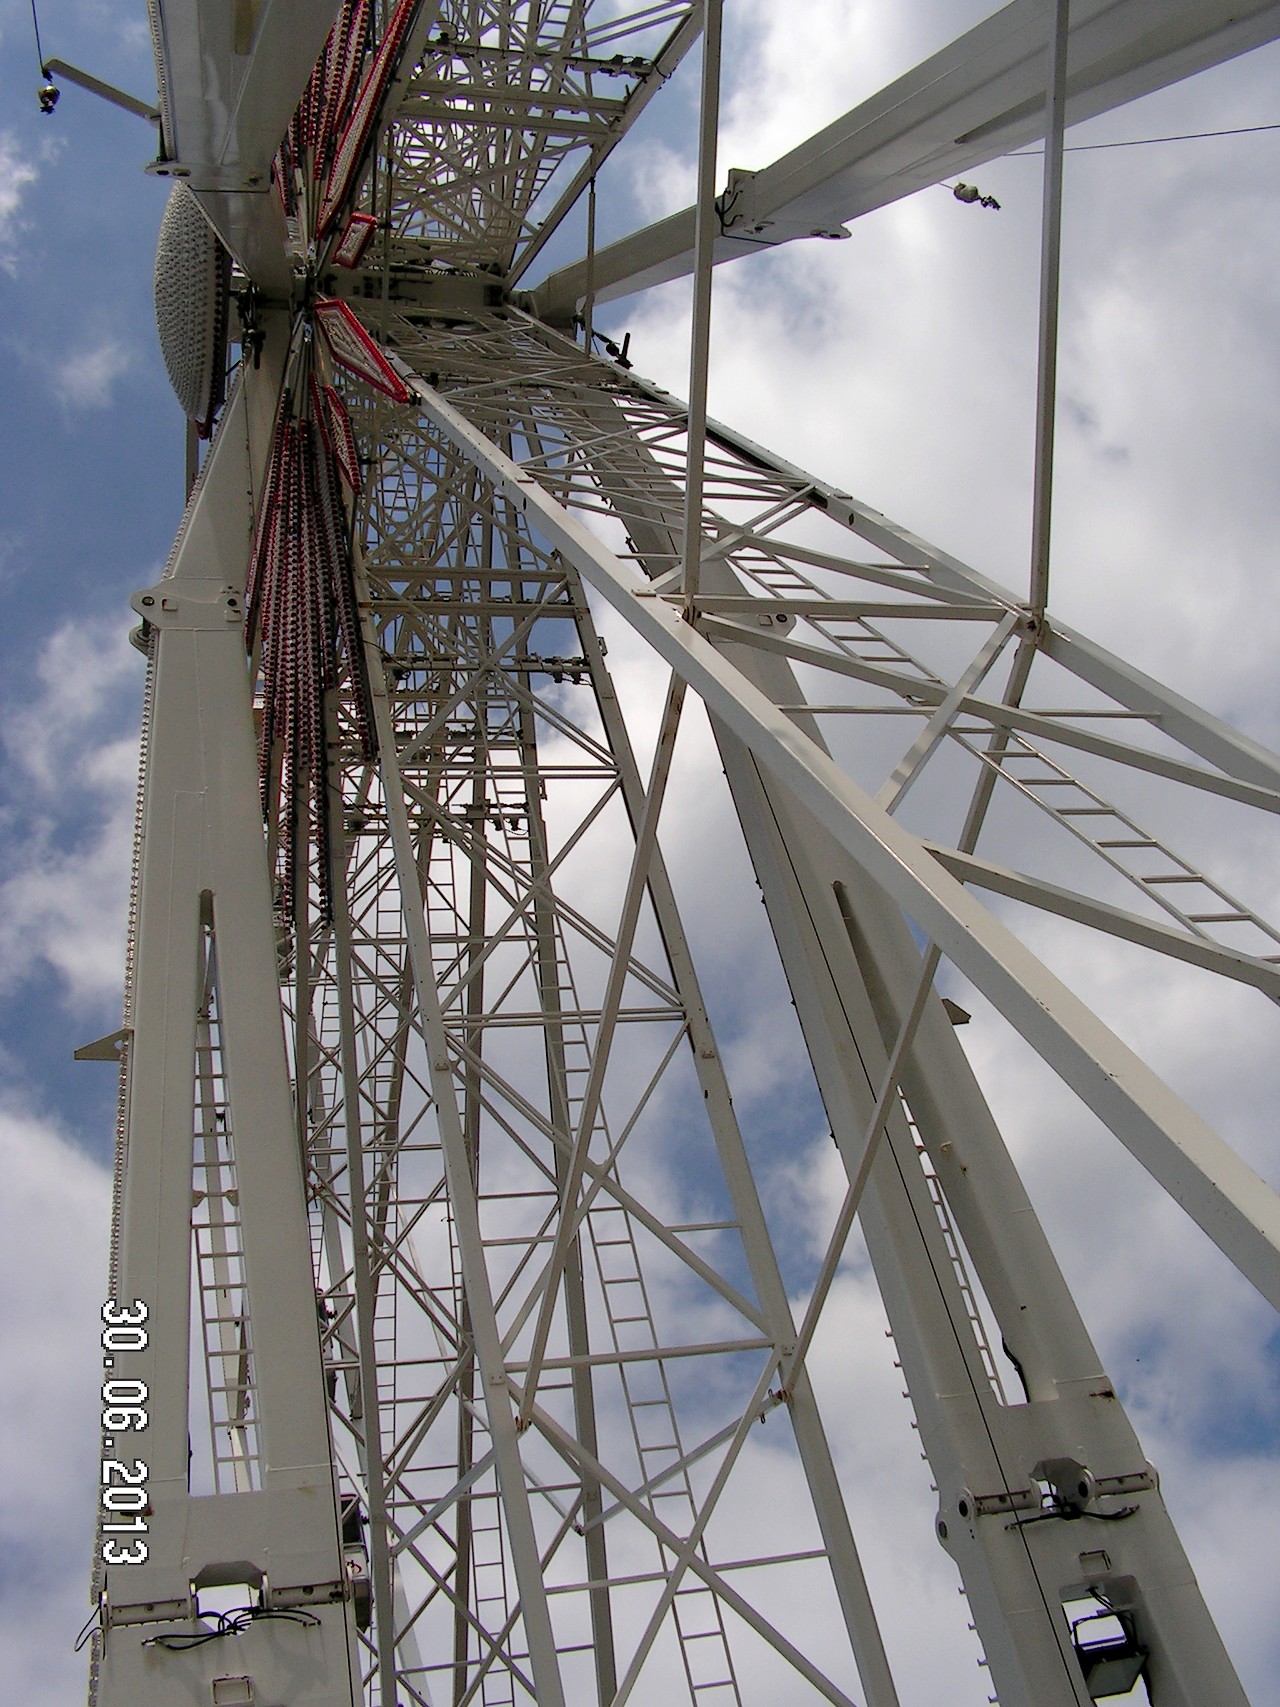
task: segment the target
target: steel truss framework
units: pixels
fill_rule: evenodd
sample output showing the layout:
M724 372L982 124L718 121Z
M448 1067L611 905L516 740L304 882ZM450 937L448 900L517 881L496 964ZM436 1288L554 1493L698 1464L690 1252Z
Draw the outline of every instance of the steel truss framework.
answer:
M697 30L695 10L672 5L589 23L586 6L420 8L364 192L383 252L347 290L411 394L393 402L345 379L365 483L348 501L361 646L322 695L332 905L286 804L263 831L242 594L280 397L296 381L304 318L266 303L261 365L243 364L163 581L137 597L151 662L125 1042L112 1296L148 1302L148 1343L129 1360L150 1401L128 1444L150 1468L146 1561L99 1564L94 1684L99 1702L449 1703L898 1701L832 1453L808 1366L855 1214L861 1223L938 1493L937 1537L954 1559L1002 1703L1087 1703L1134 1665L1160 1707L1244 1702L1147 1462L1053 1258L934 982L943 955L979 988L1264 1294L1280 1304L1280 1206L1266 1185L1023 946L981 896L1004 896L1280 997L1280 932L1151 828L1213 806L1280 811L1280 761L1099 647L835 489L657 391L504 296ZM691 693L704 703L849 1187L809 1296L791 1296L680 915L658 832L678 734ZM607 605L649 641L671 672L654 739L640 741L611 676L598 624ZM735 1513L758 1496L761 1439L809 1496L745 1531ZM791 1608L823 1600L844 1638L819 1660L788 1638ZM1067 1606L1111 1614L1106 1651L1073 1637ZM691 574L683 510L690 481L701 483L700 548ZM288 858L313 875L284 910L278 878ZM371 685L372 744L357 715L360 680ZM1079 886L1052 880L1065 843Z

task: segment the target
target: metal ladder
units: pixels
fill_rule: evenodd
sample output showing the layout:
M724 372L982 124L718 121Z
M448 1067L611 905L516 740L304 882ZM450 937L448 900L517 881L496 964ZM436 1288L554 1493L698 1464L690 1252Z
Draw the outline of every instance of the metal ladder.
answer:
M1095 852L1114 871L1133 884L1190 933L1280 964L1280 932L1245 904L1080 779L1018 731L1001 729L999 743L991 747L989 725L954 725L951 737L978 761L991 767L1021 794ZM862 661L911 672L935 686L944 685L940 677L865 619L844 617L829 620L807 617L806 621L842 651ZM738 567L772 597L829 595L787 562ZM1253 933L1248 946L1240 940L1241 926ZM1150 869L1133 869L1140 862Z
M804 616L805 623L829 641L841 652L863 663L888 667L910 674L936 687L947 686L932 669L908 652L867 618L845 613L826 618L809 613ZM800 598L836 601L827 588L821 586L790 563L776 560L760 563L735 559L734 568L747 580L752 581L771 597L779 599Z
M479 1628L493 1635L505 1626L511 1607L506 1541L497 1489L483 1485L491 1477L475 1483L461 1498L460 1511L466 1510L470 1533L470 1609ZM427 866L424 902L428 933L433 949L441 951L434 971L438 979L460 975L466 944L457 893L458 859L465 857L451 837L435 832ZM468 1659L469 1700L478 1700L485 1707L516 1707L515 1673L489 1650ZM443 1199L456 1321L464 1320L464 1288L451 1200L447 1193ZM481 1412L474 1410L473 1460L484 1457L489 1434ZM441 1466L445 1484L457 1473L447 1465ZM483 822L472 822L472 834L483 835ZM468 818L484 817L470 806L464 809ZM479 1666L484 1668L476 1691L474 1675Z
M1280 963L1280 932L1243 903L1020 734L1009 730L1003 750L992 751L978 744L975 737L988 731L954 730L961 745L1000 774L1024 798L1034 803L1176 920L1187 932L1207 940L1222 940L1224 927L1249 926L1257 935L1248 949L1238 940L1221 944ZM1150 869L1134 870L1139 863Z
M259 1445L253 1407L255 1389L238 1185L218 1015L215 952L211 931L203 932L204 996L197 1029L195 1071L195 1118L192 1207L193 1265L206 1383L213 1492L247 1492L260 1485Z
M907 1125L942 1233L943 1242L950 1260L983 1366L996 1397L1003 1406L1009 1403L990 1343L985 1322L968 1269L963 1248L946 1204L945 1197L925 1145L906 1099L899 1089L897 1100Z
M688 1471L681 1467L656 1486L652 1486L685 1455L665 1364L656 1356L617 1364L638 1464L644 1503L677 1535L688 1534L699 1511ZM660 1344L630 1213L601 1192L587 1213L586 1226L614 1352L656 1352ZM673 1619L691 1701L698 1707L741 1707L741 1700L719 1597L700 1580L687 1573L673 1600ZM566 1000L562 1030L566 1097L574 1129L580 1120L592 1050L558 920L555 935L556 976ZM608 1144L607 1121L602 1107L596 1114L596 1125ZM664 1569L670 1566L666 1550L659 1547Z
M697 1506L688 1470L681 1465L684 1452L665 1364L656 1357L618 1365L640 1472L643 1502L677 1535L686 1535L697 1518ZM630 1214L619 1205L593 1206L588 1216L591 1243L614 1348L616 1352L656 1351L659 1344ZM696 1703L742 1703L719 1598L702 1582L687 1573L673 1600L673 1616L691 1700ZM665 1567L669 1564L665 1549L660 1549Z

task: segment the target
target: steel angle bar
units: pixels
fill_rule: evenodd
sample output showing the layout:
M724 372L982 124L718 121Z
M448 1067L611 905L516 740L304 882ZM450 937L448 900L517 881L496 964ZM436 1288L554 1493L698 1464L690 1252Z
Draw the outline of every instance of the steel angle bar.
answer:
M913 603L852 599L824 598L763 591L759 594L699 594L699 611L726 617L777 613L822 621L866 618L926 621L998 621L1012 614L1004 607L968 599L938 599L929 595L935 590L921 590ZM749 558L736 557L735 565L744 575L751 576L759 569ZM713 556L728 554L717 549L704 552L704 561ZM790 554L783 548L777 556Z
M1037 648L1072 674L1159 728L1161 732L1228 774L1271 791L1280 791L1280 756L1056 618L1049 613L1037 633ZM813 488L815 508L863 540L928 576L934 586L992 602L1004 608L1019 608L1019 600L1005 588L849 494L806 473L723 423L709 418L707 435L753 464L776 470ZM629 373L628 386L671 407L679 407L676 398Z
M1280 759L1278 755L1078 632L1049 617L1038 640L1043 653L1114 700L1155 724L1162 732L1228 774L1271 791L1280 791Z
M1067 101L1067 70L1070 0L1055 0L1051 26L1045 131L1034 463L1030 591L1032 610L1042 617L1048 600L1055 433L1063 176L1063 146Z
M706 413L711 324L713 250L718 216L715 203L715 182L719 109L722 26L722 0L704 0L695 230L688 423L685 456L684 523L682 533L683 578L686 617L691 617L697 589L703 537L702 510L706 456Z
M592 146L589 156L543 218L519 253L507 276L508 289L515 286L576 204L591 180L617 145L625 136L658 90L671 76L696 40L701 28L700 7L692 4L643 73L640 81L624 98L620 111L611 123L608 134Z
M762 549L767 550L771 532L798 518L810 506L808 493L794 494L788 493L752 517L748 523L716 532L713 545L704 540L703 559L722 556L748 540L761 541Z
M638 1100L632 1115L601 1161L594 1165L592 1181L571 1208L567 1202L562 1206L552 1254L532 1286L522 1306L516 1312L504 1338L504 1347L512 1346L540 1299L542 1313L549 1295L554 1303L554 1288L562 1274L566 1258L561 1252L571 1245L600 1194L613 1178L618 1156L687 1034L687 1026L681 1026ZM539 1370L543 1367L571 1367L578 1363L631 1361L630 1354L611 1353L566 1360L531 1355L525 1363L509 1363L508 1367ZM570 1160L582 1157L578 1181L588 1165L579 1146L569 1149L570 1140L556 1139L562 1148L569 1151ZM662 1240L674 1256L681 1254L670 1237ZM733 1301L724 1284L716 1288L727 1301ZM689 1355L687 1348L678 1348L669 1355ZM506 1289L510 1292L517 1275Z
M387 1490L403 1485L404 1478L417 1470L412 1455L421 1445L426 1435L457 1392L461 1375L473 1357L468 1347L461 1356L450 1360L442 1356L438 1361L449 1365L442 1375L435 1394L408 1426L400 1438L391 1445L387 1457ZM453 1330L452 1344L455 1348L462 1338L455 1323L451 1323ZM448 1339L433 1320L438 1340ZM404 1498L409 1499L406 1489Z
M425 1530L435 1524L442 1515L456 1504L478 1480L488 1472L495 1462L495 1451L491 1448L482 1457L474 1462L448 1493L427 1509L409 1530L402 1530L393 1550L399 1552L412 1545Z
M1084 728L1061 714L1026 709L1017 703L998 702L967 693L957 701L956 713L978 719L994 728L1022 732L1224 798L1272 813L1280 812L1280 790L1218 771L1209 771L1172 756ZM946 688L940 683L925 681L882 664L871 663L844 652L825 649L773 627L765 629L743 622L731 623L718 614L718 601L703 601L713 613L700 623L703 633L784 655L794 662L863 681L917 700L921 715L942 702ZM1166 717L1147 709L1082 708L1068 715L1075 718L1136 718L1166 732ZM770 610L769 601L746 597L743 605ZM801 601L778 601L785 613ZM922 620L933 620L933 611L919 611ZM985 617L999 616L999 611L987 611Z
M668 691L641 822L638 830L602 1003L594 1050L562 1187L562 1217L542 1282L542 1298L535 1327L520 1419L526 1425L537 1389L541 1361L545 1353L562 1270L580 1223L576 1200L581 1187L583 1167L600 1106L606 1072L632 956L633 945L648 884L649 869L656 842L658 821L666 791L685 692L683 679L673 676Z
M614 1350L597 1353L543 1357L540 1364L541 1370L559 1370L592 1366L616 1366L621 1364L675 1359L772 1349L774 1342L769 1338L757 1336L749 1339L728 1339L685 1344L663 1345L635 1350ZM507 1368L514 1373L524 1372L530 1368L530 1360L508 1359Z
M647 596L638 570L615 556L432 388L418 380L417 397L425 413L525 512L529 522L564 553L577 569L656 649L870 876L900 904L1152 1173L1264 1295L1280 1306L1280 1200L1242 1160L1079 1000L940 866L917 839L906 832L706 639L663 603Z
M664 1585L634 1652L631 1662L615 1696L615 1707L623 1707L632 1695L642 1670L692 1559L702 1550L703 1536L753 1425L758 1421L759 1406L765 1398L775 1366L771 1359L761 1374L743 1416L733 1428L711 1485L702 1498L701 1509L670 1565Z
M368 655L389 829L418 1007L426 1038L432 1087L449 1185L453 1221L464 1275L471 1325L515 1570L539 1701L551 1707L563 1707L564 1697L554 1634L544 1591L539 1553L511 1403L463 1129L455 1095L448 1036L436 988L431 946L421 905L418 871L399 770L394 727L381 677L380 654L366 618L365 643Z
M611 1173L605 1164L588 1156L583 1163L585 1173L623 1210L670 1250L674 1256L723 1298L737 1313L765 1333L770 1332L770 1323L761 1307L750 1300L703 1258ZM563 1151L568 1152L570 1140L554 1124L512 1086L506 1086L506 1091L512 1106L538 1131Z
M739 1425L736 1420L685 1453L678 1459L631 1490L637 1498L647 1498L674 1476L683 1475L694 1465L732 1439ZM752 1415L753 1419L763 1423L770 1412L787 1401L787 1394L773 1390L764 1395ZM599 1521L606 1522L625 1509L620 1502L602 1510ZM826 1552L819 1552L815 1556L827 1558Z
M552 880L565 860L575 851L617 791L616 781L600 799L593 803L587 814L568 836L545 870L518 890L515 885L500 891L511 906L506 918L486 933L486 940L477 957L476 968L484 963L478 956L489 957L527 918L528 909L544 894L552 899L559 915L598 947L605 948L607 940L603 931L566 904L551 889ZM442 983L442 1002L447 1007L454 1005L464 989L471 969L454 983ZM507 876L514 878L520 877L519 868L512 861Z
M946 737L964 698L976 688L993 666L1019 622L1018 614L1008 611L951 688L945 692L936 709L876 796L876 803L892 813L909 790L938 744Z
M764 628L755 624L703 616L697 624L698 631L711 640L746 645L783 656L791 661L868 683L919 701L918 710L927 717L932 708L942 703L947 691L946 684L936 677L910 675L888 664L868 661L846 650L829 649L793 637L792 633L772 627ZM650 588L642 583L634 597L641 599L652 596ZM761 599L760 603L768 615L768 606ZM959 710L968 710L962 701Z
M783 1368L783 1387L789 1387L803 1366L814 1337L874 1163L881 1136L892 1105L899 1096L902 1071L912 1047L931 992L940 958L936 945L930 944L926 952L912 1003L895 1040L856 1156L845 1159L847 1168L852 1161L853 1167L797 1337L796 1343Z
M856 1707L852 1700L832 1682L711 1565L695 1553L688 1560L688 1569L794 1667L834 1707ZM667 1550L678 1556L682 1549L682 1538L653 1513L625 1484L568 1434L541 1406L534 1406L532 1422L569 1465L589 1472L612 1493L617 1501L653 1533Z
M589 1157L583 1162L584 1170L591 1180L591 1200L602 1191L613 1199L617 1207L624 1210L686 1267L720 1296L741 1316L766 1333L771 1326L760 1307L753 1303L690 1246L680 1239L640 1200L623 1187L606 1161L598 1162ZM568 1151L568 1139L548 1125L545 1134L563 1150ZM516 1326L522 1325L539 1293L535 1287ZM516 1332L513 1328L508 1337L513 1340Z
M1134 770L1140 770L1195 789L1271 813L1280 812L1280 792L1218 771L1207 771L1175 757L1097 733L1061 716L976 698L964 698L959 709L994 727L1034 735L1042 740L1082 751ZM1083 708L1069 714L1073 719L1142 717L1141 713Z
M766 1556L718 1562L716 1569L721 1573L744 1570L754 1570L763 1565L800 1563L826 1560L827 1554L821 1549L806 1549ZM665 1572L656 1571L620 1574L609 1579L612 1587L625 1587L665 1581ZM548 1592L554 1595L580 1592L594 1585L589 1582L551 1586Z
M1254 987L1280 1001L1280 967L1265 958L1249 955L1079 894L1046 881L931 841L924 844L935 859L963 882L1014 899Z
M873 563L806 546L796 541L770 538L758 541L748 534L737 557L739 569L753 564L752 551L757 552L760 560L781 565L794 562L837 574L848 579L890 588L908 595L912 604L901 609L904 616L910 608L926 615L952 607L962 610L986 611L996 618L1014 602L1007 599L998 604L975 597L967 591L951 587L929 579L927 570L922 567L898 563ZM838 605L843 602L836 594L827 600L814 602ZM808 614L798 608L796 614ZM848 601L855 606L861 601ZM822 513L823 506L814 506Z
M722 227L714 249L717 263L798 238L841 236L843 223L1041 137L1044 129L1045 54L1044 7L1039 0L1014 0L930 58L762 170L732 173L719 203ZM1280 7L1267 0L1076 0L1073 7L1065 122L1078 123L1274 38L1280 28ZM691 272L696 210L690 207L596 252L594 267L597 301L608 301ZM551 322L567 323L585 287L581 262L552 273L533 294L538 313Z
M496 1661L501 1659L532 1700L537 1700L535 1682L520 1662L526 1655L514 1655L506 1643L522 1611L519 1601L514 1602L503 1623L495 1632L484 1625L468 1603L449 1583L446 1577L414 1544L404 1550L434 1584L433 1594L442 1594L486 1652L476 1663L477 1677L459 1701L472 1701L486 1674ZM422 1670L452 1670L455 1662L448 1660ZM409 1629L425 1611L428 1602L424 1602L410 1620ZM396 1672L402 1687L406 1679L402 1665Z
M618 790L619 786L615 781L608 795L576 829L545 871L528 883L525 889L526 903L518 903L520 915L514 909L500 928L504 932L513 930L526 905L545 895L552 899L557 916L563 924L571 926L585 942L605 953L610 953L612 944L607 932L550 890L551 881L567 857L579 844L607 802ZM629 974L645 985L655 997L675 1002L675 994L653 971L638 960L632 960L628 967ZM457 985L443 985L442 1001L452 1006L463 985L461 980ZM486 934L485 954L498 946L498 931Z
M836 671L902 692L907 696L940 705L949 690L938 674L859 614L842 617L842 602L833 601L830 614L806 611L804 622L827 641L829 650L792 636L789 625L776 626L788 613L784 607L774 616L772 599L766 595L749 600L754 610L754 622L746 611L726 616L700 614L698 625L703 633L787 654L793 660ZM871 660L852 649L855 642L876 644L894 655ZM852 637L833 632L833 625L847 620L860 624L862 631ZM997 610L983 619L1012 617L1012 628L1024 619L1022 613ZM734 568L746 579L752 576L751 566L735 561ZM647 583L636 596L653 598L656 588ZM903 674L900 665L909 666L917 675Z

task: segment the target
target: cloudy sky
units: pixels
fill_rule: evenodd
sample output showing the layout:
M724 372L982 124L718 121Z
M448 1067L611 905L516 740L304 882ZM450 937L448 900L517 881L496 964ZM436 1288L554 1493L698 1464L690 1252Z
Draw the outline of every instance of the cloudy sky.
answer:
M182 426L155 348L149 274L165 187L142 173L152 142L144 124L69 87L52 119L38 114L36 59L26 1L0 0L0 583L5 599L0 843L0 1139L5 1155L2 1451L11 1474L0 1563L0 1677L10 1698L43 1707L78 1698L82 1671L70 1645L84 1617L93 1492L96 1313L105 1272L107 1171L116 1093L109 1067L71 1064L71 1050L117 1026L141 661L125 642L128 594L159 574L182 504ZM1066 181L1061 399L1053 603L1059 614L1270 745L1277 743L1276 510L1280 132L1072 154ZM939 188L859 222L849 243L805 245L719 271L716 282L712 410L1016 589L1027 578L1039 203L1039 163L1022 157L971 174L1003 204L999 214L963 206ZM965 1035L1072 1284L1130 1409L1249 1692L1257 1703L1280 1698L1274 1486L1280 1365L1271 1314L979 1001L951 981L975 1019ZM790 7L730 0L721 168L762 165L984 14L982 0L812 0ZM1273 1128L1277 1056L1263 997L1160 971L1041 921L1027 938L1272 1180L1280 1178ZM945 1577L924 1491L883 1493L905 1423L882 1342L832 1375L832 1403L859 1402L869 1422L843 1462L865 1491L852 1502L913 1703L987 1699L959 1618L921 1636L914 1584ZM1280 51L1272 47L1070 133L1073 145L1279 123ZM685 204L693 181L693 65L607 174L601 223L612 232ZM45 49L144 96L154 87L143 7L110 0L49 0L39 8ZM686 390L687 285L610 309L608 323L631 330L636 367L679 394ZM741 1000L723 1015L757 1113L799 1078L798 1048L764 1008ZM1261 830L1195 826L1219 873L1275 917L1275 848ZM815 1133L795 1133L791 1168L793 1216L817 1249L840 1190ZM856 1262L841 1281L836 1321L880 1340L873 1290ZM747 951L724 941L719 988Z

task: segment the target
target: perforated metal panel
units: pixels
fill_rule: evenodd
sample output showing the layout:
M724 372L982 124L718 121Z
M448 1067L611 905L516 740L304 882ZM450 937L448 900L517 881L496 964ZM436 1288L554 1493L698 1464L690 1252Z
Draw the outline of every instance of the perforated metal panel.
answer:
M184 413L197 424L202 436L206 436L223 397L230 272L230 258L205 218L194 195L184 184L175 182L161 223L155 262L155 302L158 333L167 372Z

